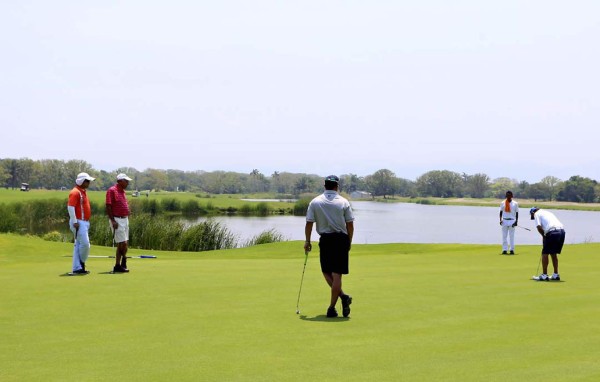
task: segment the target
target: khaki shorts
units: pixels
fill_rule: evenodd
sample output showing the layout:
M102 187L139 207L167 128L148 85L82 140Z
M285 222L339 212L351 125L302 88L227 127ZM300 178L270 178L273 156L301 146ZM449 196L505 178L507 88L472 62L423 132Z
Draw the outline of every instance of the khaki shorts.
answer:
M128 217L122 218L114 217L115 221L117 222L118 226L115 231L111 222L109 221L110 226L113 233L113 239L115 243L120 243L128 241L129 233L129 224Z

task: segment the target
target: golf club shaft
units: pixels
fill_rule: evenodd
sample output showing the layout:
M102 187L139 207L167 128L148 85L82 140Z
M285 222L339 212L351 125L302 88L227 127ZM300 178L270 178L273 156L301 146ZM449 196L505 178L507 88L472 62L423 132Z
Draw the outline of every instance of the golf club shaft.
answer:
M300 286L298 296L296 310L298 313L299 309L299 303L301 292L303 281L305 271L308 257L308 251L305 251L305 259L303 269Z
M525 227L519 226L517 224L517 227L521 228L528 231L530 231L532 230Z

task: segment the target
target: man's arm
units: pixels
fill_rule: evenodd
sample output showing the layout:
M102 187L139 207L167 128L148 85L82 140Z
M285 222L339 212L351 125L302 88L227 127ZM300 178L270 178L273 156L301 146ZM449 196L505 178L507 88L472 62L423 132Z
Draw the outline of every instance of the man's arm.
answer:
M313 226L313 222L307 221L305 227L305 240L304 247L305 251L309 252L312 248L311 241L311 237Z
M114 218L114 214L112 209L112 205L110 204L106 204L106 214L109 218L110 221L114 229L115 229L118 227L118 223L116 222Z
M348 234L349 238L350 246L351 247L353 237L354 229L353 221L348 221L350 222L346 222L346 227Z
M538 232L543 236L544 236L544 231L541 225L538 225L537 228Z

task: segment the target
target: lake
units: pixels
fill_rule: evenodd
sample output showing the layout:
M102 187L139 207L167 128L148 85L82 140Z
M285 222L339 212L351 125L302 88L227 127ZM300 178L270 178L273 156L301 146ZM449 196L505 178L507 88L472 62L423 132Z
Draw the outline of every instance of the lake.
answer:
M474 244L501 244L501 229L499 223L499 202L497 207L424 205L411 203L382 203L366 201L352 201L355 218L355 231L353 243L360 244L399 243L451 243ZM304 240L305 217L287 216L249 217L224 216L213 218L222 223L243 242L266 230L275 229L288 240ZM600 242L600 212L590 211L551 210L565 226L567 244L594 242ZM534 226L534 222L530 219L528 209L521 207L519 225L532 231L516 227L515 244L541 244L541 237ZM313 231L312 240L318 240L318 235ZM202 218L197 221L207 220Z

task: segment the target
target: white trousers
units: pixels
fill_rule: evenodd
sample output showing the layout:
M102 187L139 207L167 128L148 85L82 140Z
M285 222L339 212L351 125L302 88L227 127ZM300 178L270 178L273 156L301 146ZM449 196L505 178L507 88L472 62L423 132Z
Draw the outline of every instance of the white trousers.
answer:
M72 232L76 235L76 239L74 244L73 257L73 264L72 268L74 272L75 271L82 269L82 263L86 262L89 256L90 250L90 242L88 233L90 225L89 221L79 220L78 219L79 227L77 231L73 226L70 227Z
M502 228L502 247L503 251L507 251L509 250L514 251L514 243L515 227L503 225ZM509 239L510 241L510 248L509 245Z

